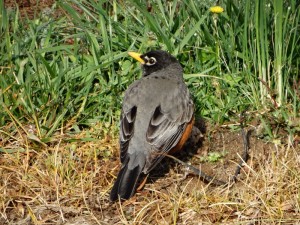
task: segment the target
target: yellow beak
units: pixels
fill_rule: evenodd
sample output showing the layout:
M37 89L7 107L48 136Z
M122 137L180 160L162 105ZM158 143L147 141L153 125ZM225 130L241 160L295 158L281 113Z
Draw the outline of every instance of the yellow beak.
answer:
M134 52L128 52L129 55L138 61L143 64L145 64L145 62L141 57L142 54L141 54Z

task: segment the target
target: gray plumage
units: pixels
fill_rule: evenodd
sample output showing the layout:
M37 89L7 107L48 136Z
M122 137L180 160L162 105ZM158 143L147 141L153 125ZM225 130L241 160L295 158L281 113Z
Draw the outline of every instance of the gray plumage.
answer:
M122 109L120 125L120 158L122 166L110 195L110 201L116 201L119 195L121 199L129 199L134 193L141 173L147 174L164 158L164 154L169 152L179 141L187 125L192 119L194 111L194 105L192 101L188 90L183 80L182 68L177 60L169 54L163 51L153 51L140 56L148 58L155 56L157 67L144 65L143 68L143 77L129 86L125 93Z

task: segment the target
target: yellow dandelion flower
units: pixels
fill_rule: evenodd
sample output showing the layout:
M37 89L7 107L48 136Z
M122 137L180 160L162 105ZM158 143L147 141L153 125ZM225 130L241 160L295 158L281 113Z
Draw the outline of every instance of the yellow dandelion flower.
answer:
M213 6L215 7L211 7L210 10L209 8L210 12L215 13L219 14L217 13L221 13L225 10L221 7L219 6Z

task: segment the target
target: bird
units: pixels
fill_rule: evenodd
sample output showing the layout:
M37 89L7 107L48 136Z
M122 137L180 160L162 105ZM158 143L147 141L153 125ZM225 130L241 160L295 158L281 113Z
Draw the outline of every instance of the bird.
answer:
M123 100L120 121L120 130L119 134L120 154L121 167L110 193L110 201L113 202L119 199L126 200L132 197L136 192L141 177L148 174L164 158L166 154L173 154L181 150L191 133L194 122L194 104L190 93L183 79L183 68L177 59L168 52L161 50L152 50L144 54L134 52L128 52L129 56L140 62L142 66L142 77L131 84L125 92Z

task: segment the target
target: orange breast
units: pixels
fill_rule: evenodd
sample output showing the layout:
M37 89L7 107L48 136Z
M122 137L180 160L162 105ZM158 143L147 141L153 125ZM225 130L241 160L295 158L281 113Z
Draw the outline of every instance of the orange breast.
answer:
M190 136L195 120L194 116L191 121L187 124L186 128L181 138L176 146L169 151L169 154L173 154L180 151L185 143L188 139Z

